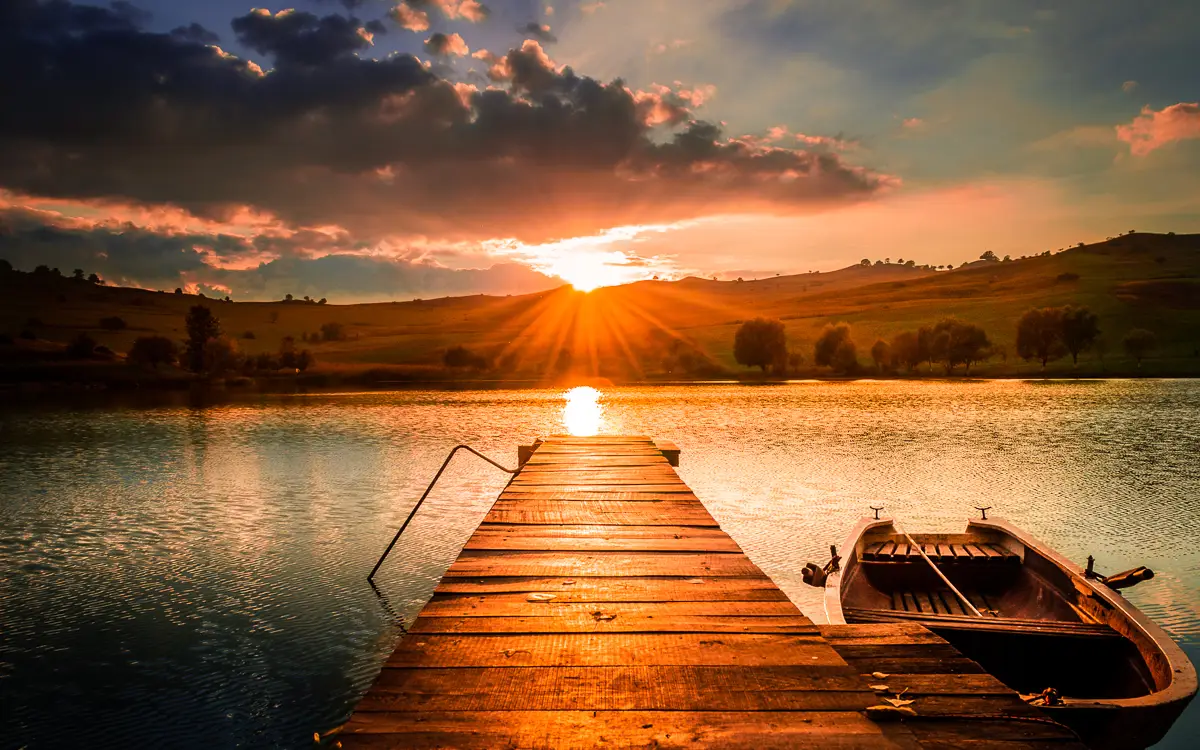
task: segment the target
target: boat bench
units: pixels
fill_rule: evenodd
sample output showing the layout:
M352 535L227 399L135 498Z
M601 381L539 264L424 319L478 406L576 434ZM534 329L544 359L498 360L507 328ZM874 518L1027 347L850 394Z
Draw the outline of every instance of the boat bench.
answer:
M1019 561L1019 555L999 545L984 543L949 544L945 543L926 543L921 546L927 557L936 562L1001 563ZM905 542L886 541L870 543L865 546L860 559L864 561L886 562L918 560L922 557L916 546Z

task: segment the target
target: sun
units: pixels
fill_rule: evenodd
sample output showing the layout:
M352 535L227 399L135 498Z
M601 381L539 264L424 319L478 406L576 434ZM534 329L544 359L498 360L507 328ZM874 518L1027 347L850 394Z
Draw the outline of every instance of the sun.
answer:
M600 287L617 285L636 280L640 277L643 269L630 267L621 253L613 252L572 252L559 254L547 264L546 272L562 279L580 292L589 292Z

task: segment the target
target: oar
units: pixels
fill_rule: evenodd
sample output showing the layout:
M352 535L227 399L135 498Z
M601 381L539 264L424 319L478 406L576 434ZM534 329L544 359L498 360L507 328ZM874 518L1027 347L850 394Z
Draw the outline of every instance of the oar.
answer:
M915 548L923 559L932 567L935 572L946 584L959 599L966 608L976 616L982 618L982 614L958 589L945 575L940 569L924 552L922 546L916 543L909 534L905 531L893 520L893 527L902 534L907 539L911 546Z

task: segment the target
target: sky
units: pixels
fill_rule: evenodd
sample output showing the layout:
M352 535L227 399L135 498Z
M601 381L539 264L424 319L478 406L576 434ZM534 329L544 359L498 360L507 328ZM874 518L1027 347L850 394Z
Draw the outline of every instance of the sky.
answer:
M570 282L581 288L653 277L747 277L832 270L869 258L957 264L988 251L1019 257L1129 231L1200 232L1200 79L1195 76L1200 7L1194 0L1102 4L1089 0L511 0L308 0L257 7L241 0L142 0L95 5L56 0L6 0L0 7L0 255L26 271L39 264L98 273L112 284L230 294L239 301L309 295L344 302L530 292Z

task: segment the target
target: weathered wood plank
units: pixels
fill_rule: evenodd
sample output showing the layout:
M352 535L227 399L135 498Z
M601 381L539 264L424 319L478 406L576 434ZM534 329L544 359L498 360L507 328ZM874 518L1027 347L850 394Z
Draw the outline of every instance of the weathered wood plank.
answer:
M522 633L497 635L417 635L403 638L386 664L393 667L633 666L734 665L744 667L769 666L845 666L845 662L817 635L805 635L661 633L652 634L624 633L531 635Z
M763 666L753 669L722 666L671 666L456 668L385 668L359 710L396 710L465 711L490 710L714 710L721 711L788 710L801 711L854 710L874 697L863 691L861 680L841 665L804 667L784 666Z
M347 745L355 748L428 750L451 747L472 750L499 748L527 748L531 750L557 750L576 748L593 748L602 743L621 748L693 749L697 747L741 748L758 750L887 748L891 750L912 750L919 746L901 725L878 724L855 712L694 712L654 711L594 711L376 712L355 714L340 736Z
M635 617L658 618L683 616L747 616L762 617L775 616L792 617L803 616L793 603L784 601L693 601L583 603L558 601L556 592L535 592L523 597L515 598L498 595L467 596L459 595L435 595L420 613L425 617L538 617L547 618L584 616L600 610L610 617ZM547 600L539 597L556 597Z
M482 524L467 542L465 549L472 550L579 551L682 551L705 552L740 552L741 550L728 535L718 529L659 526L590 526Z
M571 576L575 577L627 575L637 576L680 575L691 573L711 577L761 575L761 570L742 553L645 552L583 552L568 554L549 552L517 552L465 550L445 574L449 577L513 576Z
M492 594L507 593L522 597L534 592L555 592L562 601L592 602L651 601L788 601L786 596L767 576L749 577L626 577L524 577L444 578L435 589L436 594Z
M613 525L627 525L700 526L717 528L718 524L703 507L696 505L669 504L655 506L652 511L644 512L631 507L642 504L618 501L589 503L572 501L537 500L533 501L498 501L485 518L485 522L514 524Z
M587 614L556 617L431 617L419 616L409 629L409 633L530 633L657 633L661 632L814 634L818 631L810 620L802 615L793 617L775 616L751 617L688 615L664 616L656 617L649 615L613 617L603 604Z

